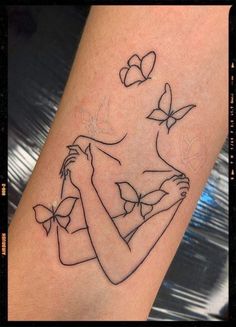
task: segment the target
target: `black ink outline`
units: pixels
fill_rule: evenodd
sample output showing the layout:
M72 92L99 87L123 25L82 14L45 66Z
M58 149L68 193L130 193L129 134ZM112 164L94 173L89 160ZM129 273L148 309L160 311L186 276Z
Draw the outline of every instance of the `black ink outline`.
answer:
M142 174L147 173L154 173L159 172L157 173L162 172L171 172L171 170L144 170L142 173Z
M74 266L78 264L87 262L95 259L96 257L96 256L83 260L82 261L68 264L64 262L63 261L61 258L61 251L60 238L58 230L59 230L58 225L56 228L57 237L58 253L58 257L61 264L65 266ZM84 229L88 229L86 228L81 228Z
M97 147L97 149L105 154L109 157L113 159L118 162L119 165L122 165L120 160L111 155L103 150Z
M96 259L101 267L102 270L110 282L116 285L127 279L132 273L136 271L154 247L173 219L177 211L179 206L184 199L187 192L181 192L181 198L162 210L156 211L153 215L149 216L153 209L153 205L148 203L143 202L143 204L150 206L150 210L143 215L141 209L142 204L142 199L147 195L162 189L164 183L172 178L174 182L183 183L189 186L189 179L181 172L168 163L165 159L162 158L159 152L157 142L158 144L159 132L158 130L155 141L156 147L156 152L160 159L179 174L165 179L161 184L158 190L154 190L145 194L138 193L132 185L128 182L116 182L116 184L120 193L120 197L126 201L122 196L119 184L125 183L131 187L137 196L137 201L128 201L134 203L134 205L140 206L140 214L144 220L140 224L130 231L123 237L115 223L115 218L121 217L125 217L133 211L125 212L120 215L115 217L111 217L105 206L99 193L93 182L94 171L95 171L93 163L93 156L91 150L91 142L96 142L110 146L117 144L123 141L127 135L127 134L117 141L112 143L105 142L83 135L81 135L75 139L72 145L68 146L68 149L76 152L67 156L63 162L60 172L61 177L64 176L62 184L62 190L64 185L65 177L69 174L71 183L78 189L78 197L69 197L75 199L73 206L69 211L69 215L71 213L76 202L76 201L80 199L85 220L85 226L69 233L67 229L68 223L65 227L61 226L68 234L74 234L81 230L87 230L89 239L95 255L92 257L78 262L68 263L61 258L61 248L59 230L59 224L57 225L56 230L57 238L58 256L60 263L66 266L72 266ZM93 172L91 176L91 183L104 210L113 223L121 241L125 243L129 252L132 252L129 243L144 223L150 219L156 216L160 213L168 210L179 202L179 204L167 225L153 245L147 252L145 256L138 262L136 266L131 269L128 274L124 276L118 281L114 281L109 276L109 272L106 271L102 265L93 242L86 219L86 213L84 208L83 199L79 187L72 182L70 173L62 171L67 163L71 164L76 160L76 156L82 155L82 152L90 161L93 168ZM59 203L56 210L50 209L44 205L39 204L49 211L52 215L50 218L44 221L52 220L57 221L56 216L57 209L66 198ZM141 173L160 173L171 172L171 169L163 170L150 170L146 169ZM109 157L117 161L119 165L121 165L121 161L100 148L97 145L96 148ZM83 150L76 142L80 139L86 139L88 145ZM35 208L39 205L33 206L35 213L35 218L38 223L42 223L37 218ZM168 193L164 192L163 196L154 204L159 203ZM184 190L188 191L189 187L184 186ZM61 194L63 193L61 189Z
M158 148L159 130L156 135L155 145L158 158L164 162L171 169L146 169L141 174L149 173L153 174L174 172L171 177L165 176L163 181L158 188L144 194L138 191L127 181L119 181L115 182L121 199L123 200L123 211L114 217L110 215L93 180L95 171L93 153L91 145L109 158L115 161L121 166L122 164L121 160L110 153L101 148L99 144L111 147L122 142L126 138L127 133L117 141L113 142L106 142L84 135L80 135L74 139L73 143L67 146L69 153L63 161L59 174L62 179L61 194L61 200L56 209L47 207L43 204L39 204L33 207L35 215L35 219L38 223L42 224L48 236L53 222L57 223L56 229L58 256L60 263L66 266L72 266L96 259L105 275L112 284L117 285L124 281L136 271L150 253L164 233L174 218L177 211L182 202L185 198L190 188L190 180L185 175L170 164L161 156ZM110 274L105 267L107 267L103 257L98 255L101 245L96 244L96 232L92 237L90 231L93 227L91 221L89 226L84 203L87 195L82 194L79 186L71 177L73 166L80 156L85 156L91 169L88 170L90 175L91 190L95 192L99 204L104 210L104 218L112 222L112 227L111 231L116 238L118 235L118 242L125 251L124 255L132 253L131 241L135 235L148 220L158 218L159 213L167 211L176 205L176 207L167 219L167 224L157 239L146 247L142 256L136 258L134 266L128 268L127 272L115 279L111 278ZM68 235L72 235L82 230L86 230L94 253L92 257L71 263L62 260L61 253L61 245L59 231L61 227ZM151 114L146 118L159 121L161 126L165 121L169 133L170 128L174 125L176 121L182 119L195 105L186 106L176 111L172 110L172 91L170 85L166 82L165 89L158 102L158 108L153 110ZM146 80L151 78L150 75L154 68L156 60L156 56L155 52L151 51L140 59L137 55L131 56L128 61L126 76L130 67L135 66L139 68L144 80L135 81L127 86L124 80L124 85L128 87L136 83L139 85ZM119 229L116 220L120 218L125 220L127 216L134 210L135 206L139 207L140 217L140 224L134 226L123 235ZM85 226L69 232L67 228L72 220L70 216L77 200L80 200ZM63 198L63 192L65 181L68 175L70 182L78 191L78 197L70 196ZM153 52L154 55L153 64L146 77L142 70L142 64L144 59ZM69 199L75 199L69 210L60 215L60 204ZM163 96L168 96L169 93L169 107L167 112L161 109ZM37 212L37 207L45 208L46 214L45 219L38 219ZM151 115L158 110L163 113L164 119L156 119ZM140 66L131 63L132 59L136 56L140 62ZM60 218L68 218L67 224L60 224ZM170 118L175 119L174 123L168 124ZM119 74L122 82L121 74L122 67ZM184 114L177 114L184 110ZM156 198L153 193L157 193ZM147 199L150 194L150 200ZM163 203L162 199L166 199ZM127 205L131 206L127 209Z
M128 59L127 64L129 66L122 67L119 72L119 77L121 82L125 87L129 87L137 83L139 85L146 81L146 80L151 79L150 75L152 72L154 68L156 61L156 53L153 51L149 51L148 53L141 58L136 54L133 55ZM129 84L126 83L126 80L128 75L132 68L132 67L136 67L142 76L142 79L136 80L133 82ZM145 75L142 68L142 65L144 61L150 54L154 55L153 62L148 74ZM130 63L132 59L132 58L137 57L140 62L139 65ZM124 80L122 77L122 71L124 71L125 70L126 72L124 76Z
M194 104L188 105L181 108L175 111L172 108L172 92L171 87L169 83L165 83L164 91L159 99L158 103L158 107L153 110L152 111L146 118L153 120L160 121L159 125L161 125L165 122L166 122L166 126L169 134L169 132L171 128L176 122L180 120L191 110L197 106ZM168 92L167 89L169 89L169 95L170 99L169 100L170 102L169 109L162 109L160 104L163 97L166 95L168 96ZM156 112L161 112L167 118L157 118L154 116L158 113ZM177 118L177 114L184 110L187 110L184 114ZM168 124L169 119L173 119L174 121L169 127Z
M33 207L33 208L35 215L35 219L39 224L43 224L42 225L46 231L47 237L51 229L51 226L52 220L57 222L60 226L66 230L67 230L68 224L69 226L71 220L70 215L74 207L76 202L79 199L76 197L67 197L63 199L62 199L55 210L54 209L52 205L52 209L49 208L42 204L38 204ZM69 199L74 199L74 201L72 205L69 209L68 214L64 215L63 215L58 212L57 214L57 212L62 204L62 203L67 201ZM46 219L41 221L39 219L38 221L36 209L38 207L42 207L49 212L49 217ZM59 219L63 219L64 218L68 218L68 223L64 226L61 224ZM50 221L50 226L48 230L47 229L44 225L44 224L49 221Z
M145 216L150 213L153 209L153 206L159 203L166 194L167 196L167 193L159 188L158 190L154 190L147 193L143 195L142 194L137 192L135 189L130 183L126 182L116 182L116 183L119 189L120 197L125 201L124 205L124 209L126 212L125 216L126 215L132 212L135 206L135 205L140 206L140 213L144 220L145 220ZM150 204L143 201L141 200L143 199L149 195L150 195L155 192L157 192L159 191L163 193L159 200L155 201L154 202ZM126 188L128 186L134 193L136 195L136 199L134 200L128 198L128 194L126 198L124 195L123 197L121 184L126 184ZM126 211L125 204L128 202L130 202L134 204L133 208L128 212ZM143 206L143 205L150 206L152 207L150 211L149 211L144 215L142 210Z

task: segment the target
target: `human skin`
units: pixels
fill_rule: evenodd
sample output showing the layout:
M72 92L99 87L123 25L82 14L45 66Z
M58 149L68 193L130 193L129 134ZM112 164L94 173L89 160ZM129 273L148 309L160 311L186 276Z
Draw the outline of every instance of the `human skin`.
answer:
M9 229L9 316L9 320L145 320L164 277L177 249L207 178L227 134L227 94L228 6L134 6L130 7L108 6L95 6L91 10L57 114L36 166L26 188ZM133 237L129 245L118 237L111 218L122 213L123 204L116 182L128 181L144 194L154 189L159 189L164 179L183 174L191 183L173 219L168 210L148 220ZM69 195L81 197L86 215L83 222L88 228L83 239L67 237L63 229L58 229L68 247L67 251L77 260L80 249L77 242L82 242L82 254L94 256L95 251L98 257L87 262L69 267L61 264L58 258L57 239L58 225L54 223L47 238L45 231L35 220L33 207L40 203L49 206ZM166 82L171 84L173 94L172 105L176 109L194 102L197 106L172 128L168 135L166 127L146 118L157 105ZM124 87L119 78L119 72L132 54L137 53L142 56L151 50L156 52L157 60L150 79L139 85ZM112 143L128 134L126 138L118 145L109 150L109 154L119 158L124 163L121 169L102 155L94 143L77 137L83 135ZM81 155L66 167L70 172L72 184L67 180L61 195L62 181L58 175L64 159L70 154L66 146L75 142L83 150ZM134 212L116 224L126 234L141 222L140 213L135 206ZM146 169L167 167L157 155L155 139L158 132L158 150L172 167L164 178L160 173L154 176L141 173ZM98 120L94 131L86 117L96 117L100 105L103 113L109 112L106 129ZM169 203L179 196L177 188L166 187L170 198L164 197L157 206L168 207ZM159 240L142 263L126 280L122 278L138 264L155 240ZM98 188L108 213L104 212L104 208L95 191L94 186ZM200 151L194 153L187 145L194 141ZM92 160L96 160L96 172L92 181L93 169ZM73 213L72 224L78 223L77 215ZM89 243L88 230L94 247Z

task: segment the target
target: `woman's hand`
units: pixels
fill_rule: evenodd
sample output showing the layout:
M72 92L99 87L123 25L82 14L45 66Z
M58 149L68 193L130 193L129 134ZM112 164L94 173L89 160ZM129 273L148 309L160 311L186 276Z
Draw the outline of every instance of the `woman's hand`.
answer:
M184 174L180 175L175 175L171 177L171 178L164 181L161 186L160 189L166 192L171 202L173 199L173 203L174 203L181 199L185 198L188 192L190 187L189 180Z
M82 152L78 147L78 150L74 149L70 151L69 155L65 158L64 163L64 167L63 167L65 174L69 173L70 174L70 178L73 185L79 189L91 182L94 170L93 165L93 158L91 150L91 144L89 144L87 148L86 147L85 152Z
M156 215L161 212L169 209L179 201L184 199L186 196L188 192L190 187L189 183L189 179L183 174L181 175L175 175L168 179L167 179L161 184L160 189L161 190L165 191L167 193L157 204L153 206L153 210L145 216L145 219L148 219L153 216Z

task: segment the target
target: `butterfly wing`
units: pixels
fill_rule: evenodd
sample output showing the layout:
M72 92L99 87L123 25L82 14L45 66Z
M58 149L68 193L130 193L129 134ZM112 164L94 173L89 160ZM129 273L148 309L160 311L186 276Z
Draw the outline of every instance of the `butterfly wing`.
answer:
M143 218L144 216L145 218L145 214L146 215L150 212L152 211L153 207L152 205L148 205L143 203L142 202L140 208L140 212Z
M38 223L42 224L42 225L45 230L47 235L49 234L51 227L51 218L53 217L53 213L50 209L43 205L40 204L35 206L34 205L33 209L35 213L35 218Z
M56 219L58 224L63 228L66 229L70 222L71 221L70 216L66 216L66 217L56 215Z
M51 225L52 225L51 219L48 220L42 224L44 229L45 229L47 235L48 235L51 229Z
M172 103L172 93L170 85L167 83L166 82L164 91L159 100L158 104L158 108L162 110L167 114L169 115L171 111Z
M64 199L59 203L59 204L55 212L56 217L57 216L64 217L69 216L73 209L78 198L76 197L68 197Z
M141 65L141 69L142 73L146 79L149 77L154 68L156 60L156 56L155 52L152 51L148 53L142 58Z
M195 107L197 106L195 105L189 105L187 106L186 106L178 110L173 113L172 112L172 117L176 119L177 120L181 119L191 110Z
M124 205L124 209L126 213L127 214L131 212L132 212L133 208L134 210L135 204L135 203L127 201L126 201Z
M141 60L138 55L134 54L136 55L131 56L128 61L128 66L130 67L134 65L140 67L141 65Z
M122 83L124 84L125 80L125 77L127 73L129 68L125 67L123 67L119 72L119 76Z
M146 117L149 119L151 119L161 122L161 123L167 120L169 116L161 109L155 109Z
M37 222L42 224L51 219L53 215L52 210L51 210L45 206L40 204L39 204L33 207L33 209L35 214L35 218Z
M165 85L164 93L161 96L158 103L158 108L153 110L150 115L146 117L160 122L160 124L165 121L170 117L171 108L172 104L172 94L170 86L167 82Z
M135 65L132 65L128 70L125 76L124 83L125 86L128 87L136 83L137 83L141 82L145 80L139 67Z
M176 123L176 119L171 116L172 117L169 117L166 121L166 126L168 130L169 133L170 128Z
M118 186L120 192L120 196L123 200L128 201L133 203L137 203L138 201L138 195L136 191L129 183L125 182L119 182L121 183L116 183Z

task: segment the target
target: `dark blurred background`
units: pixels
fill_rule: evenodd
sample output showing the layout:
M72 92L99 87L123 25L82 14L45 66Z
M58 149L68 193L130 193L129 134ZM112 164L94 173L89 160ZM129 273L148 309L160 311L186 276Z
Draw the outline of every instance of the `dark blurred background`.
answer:
M89 10L89 6L54 6L8 6L9 35L8 40L8 77L9 129L9 224L45 141L62 95ZM192 218L183 240L171 265L149 315L149 320L170 320L174 321L183 320L222 320L227 319L228 297L228 179L227 175L228 157L227 141L218 157Z

